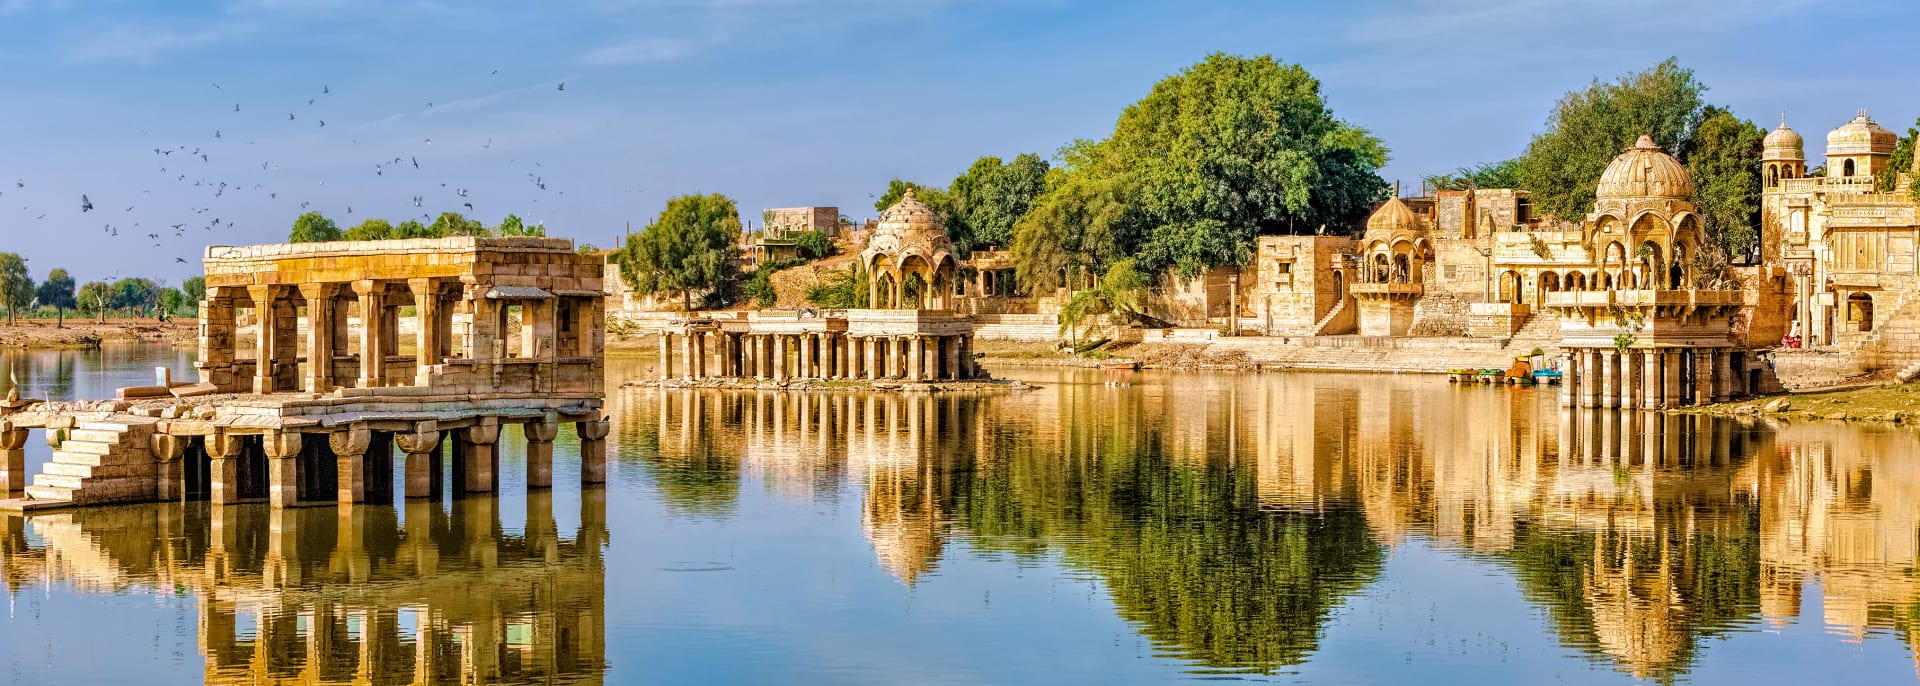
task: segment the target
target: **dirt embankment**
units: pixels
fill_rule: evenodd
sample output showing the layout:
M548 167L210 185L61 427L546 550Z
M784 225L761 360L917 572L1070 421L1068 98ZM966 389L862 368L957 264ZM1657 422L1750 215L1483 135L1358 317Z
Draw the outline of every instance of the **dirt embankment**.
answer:
M1143 368L1182 370L1257 370L1260 366L1241 350L1220 351L1203 344L1163 343L1137 343L1108 345L1078 356L1052 342L1024 342L993 340L975 340L974 349L982 354L985 362L1017 365L1097 367L1110 359L1129 359L1139 362Z
M153 319L111 319L101 323L91 320L68 319L63 326L57 326L55 321L21 320L9 327L0 319L0 347L30 349L88 348L110 341L146 341L169 342L179 345L194 345L197 341L198 319L174 319L164 323Z
M1893 383L1889 384L1827 391L1803 392L1769 396L1686 409L1679 412L1733 416L1767 416L1785 419L1868 421L1901 424L1920 424L1920 383Z

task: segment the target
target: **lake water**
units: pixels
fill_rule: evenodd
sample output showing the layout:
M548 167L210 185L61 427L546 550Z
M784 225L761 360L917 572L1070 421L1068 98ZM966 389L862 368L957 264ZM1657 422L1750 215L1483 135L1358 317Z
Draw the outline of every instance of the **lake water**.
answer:
M1043 388L1017 394L949 397L614 389L609 484L582 492L572 431L561 432L551 492L524 489L518 432L505 432L499 496L346 508L179 504L90 509L0 520L0 573L8 603L0 620L0 683L451 683L464 678L483 683L1151 683L1192 678L1323 684L1914 683L1920 609L1920 442L1912 430L1814 423L1773 430L1721 420L1562 410L1548 391L1451 385L1434 376L1127 373L1114 385L1103 371L1001 368ZM149 383L156 364L190 376L191 354L163 347L113 347L105 351L1 353L33 398L109 397L114 386ZM651 366L650 358L614 358L609 388ZM47 459L36 431L29 462Z

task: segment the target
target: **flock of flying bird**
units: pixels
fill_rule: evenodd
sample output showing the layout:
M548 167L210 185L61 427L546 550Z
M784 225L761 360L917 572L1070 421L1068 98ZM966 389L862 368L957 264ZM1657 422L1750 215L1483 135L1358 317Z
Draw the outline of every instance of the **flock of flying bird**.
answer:
M277 205L283 192L291 195L284 203L295 202L287 185L274 184L270 174L279 170L279 164L271 159L259 163L260 174L248 173L256 178L240 179L216 179L207 177L216 153L228 154L229 140L224 129L217 128L210 134L215 143L152 148L160 180L175 187L161 189L162 196L170 194L189 203L185 210L195 217L175 217L160 222L164 229L144 228L138 220L126 226L117 224L111 209L120 209L118 201L96 211L95 199L88 192L78 194L78 214L102 220L101 230L107 237L120 238L124 227L129 233L128 238L145 237L156 248L163 248L170 239L186 238L190 227L208 231L238 228L215 212L222 200L231 194L254 193ZM407 152L372 163L373 176L386 178L389 171L404 170L414 175L414 182L426 182L417 175L427 172L420 157L425 152ZM454 186L448 199L469 214L477 212L469 188ZM534 170L525 174L532 189L542 192L548 191L547 180L537 170L542 165L533 161ZM306 99L306 108L316 108L331 92L330 85L322 85L316 97ZM429 201L427 193L409 193L412 207L426 209ZM125 223L140 203L135 201L120 210L118 222ZM300 199L297 212L288 211L287 223L290 227L293 215L307 211L315 202ZM327 128L327 121L314 113L315 129ZM423 210L420 221L431 224L436 214ZM359 221L353 217L339 220L342 230ZM29 188L25 177L14 180L15 189ZM225 95L225 88L217 82L209 82L213 91ZM287 122L300 122L299 112L288 112ZM193 264L187 257L173 257L174 263ZM243 113L242 103L235 102L231 113ZM430 137L422 139L422 148L431 148L433 141ZM490 138L478 148L490 151L493 142ZM564 80L556 85L555 92L566 92ZM154 189L140 190L140 196L154 196ZM186 242L196 247L208 241L195 239ZM36 215L31 205L22 205L21 210ZM37 212L36 221L46 219L48 212ZM345 215L354 215L352 205L345 206ZM448 189L449 183L439 182L439 188ZM429 111L435 106L430 102L425 106ZM351 144L358 145L358 139L350 139ZM494 69L488 78L499 75ZM6 194L0 191L0 203ZM243 145L253 146L251 139Z

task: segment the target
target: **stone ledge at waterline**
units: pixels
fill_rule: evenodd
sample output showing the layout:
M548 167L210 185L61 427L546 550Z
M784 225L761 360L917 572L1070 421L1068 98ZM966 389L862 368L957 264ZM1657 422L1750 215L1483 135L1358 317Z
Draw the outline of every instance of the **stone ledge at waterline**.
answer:
M1668 412L1728 416L1753 416L1783 421L1802 420L1828 420L1876 422L1909 426L1920 425L1920 383L1891 383L1854 388L1762 396L1746 400L1672 410Z
M713 389L813 391L823 392L844 391L869 391L915 393L993 393L1030 390L1040 387L1017 380L993 379L979 379L955 381L851 380L795 379L784 381L744 378L676 378L663 380L637 380L622 384L623 388Z

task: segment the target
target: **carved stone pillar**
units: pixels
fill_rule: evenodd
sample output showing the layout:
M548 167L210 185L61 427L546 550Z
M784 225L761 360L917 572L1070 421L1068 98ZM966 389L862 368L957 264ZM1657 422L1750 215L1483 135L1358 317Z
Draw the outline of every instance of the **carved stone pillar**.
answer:
M274 381L276 339L279 334L275 318L277 286L251 286L247 288L253 301L257 324L257 331L255 344L253 393L262 394L275 392Z
M1732 391L1734 382L1731 364L1732 354L1730 350L1722 349L1716 351L1713 359L1714 369L1714 401L1723 402L1731 399L1733 395Z
M183 466L182 459L189 438L156 432L149 437L149 447L156 461L155 499L162 502L177 501L183 497ZM0 454L6 450L8 442L5 430L0 428ZM0 481L6 477L0 474Z
M522 424L523 434L526 440L526 486L530 489L540 489L549 488L552 483L553 442L557 435L559 428L558 417L549 413L541 421L530 421Z
M371 445L372 431L364 424L354 424L346 430L328 434L328 443L335 456L337 465L337 503L362 503L366 501L366 454ZM374 475L378 478L391 478L390 474Z
M216 504L230 504L239 500L238 461L245 444L242 437L221 432L208 435L205 439L204 445L209 457L209 502Z
M15 498L22 494L29 478L25 468L25 452L24 447L28 434L27 429L16 426L12 421L0 418L0 497Z
M1600 352L1600 407L1609 408L1614 408L1618 406L1618 396L1619 382L1618 365L1619 359L1618 352L1613 349L1605 349Z
M1717 364L1714 358L1720 354L1714 349L1697 349L1692 352L1694 367L1694 404L1699 405L1706 405L1715 401L1716 368Z
M331 390L333 378L333 354L335 306L334 296L338 288L337 284L300 284L299 291L306 302L308 329L305 348L306 361L303 388L310 393L323 393Z
M353 282L352 288L358 297L361 316L361 328L359 333L360 363L357 386L363 388L379 387L383 385L386 357L385 329L383 325L385 285L368 279Z
M423 387L431 384L434 366L439 362L442 333L438 324L442 307L439 295L440 280L429 278L414 278L407 281L415 298L416 318L416 369L414 385Z
M412 432L395 434L396 444L405 454L405 472L404 497L409 499L431 497L433 488L433 462L440 458L438 451L440 436L436 421L424 421L416 423Z
M293 505L298 502L299 490L298 456L302 448L302 434L274 431L262 435L263 447L267 457L269 497L271 506L277 508Z
M925 370L925 338L916 334L909 339L907 349L908 357L906 375L909 381L921 381L926 377Z
M1665 383L1665 389L1663 393L1663 407L1670 408L1681 406L1684 402L1682 395L1682 373L1681 352L1676 350L1666 354L1663 375Z
M672 332L663 330L658 333L659 357L659 379L666 380L673 378L673 349Z
M582 484L600 484L605 482L608 456L607 451L606 438L610 430L610 423L607 418L576 422L576 428L581 448Z
M1665 366L1662 359L1663 353L1653 350L1645 350L1642 355L1642 386L1643 396L1640 408L1645 409L1660 409L1663 405L1663 398L1664 382L1661 374Z
M815 376L812 357L814 350L813 335L809 333L802 333L797 336L797 365L796 376L802 378L811 378Z
M491 417L483 417L474 425L465 430L466 434L465 449L462 455L464 476L463 491L469 493L489 492L493 490L498 457L497 446L499 435L498 419Z

